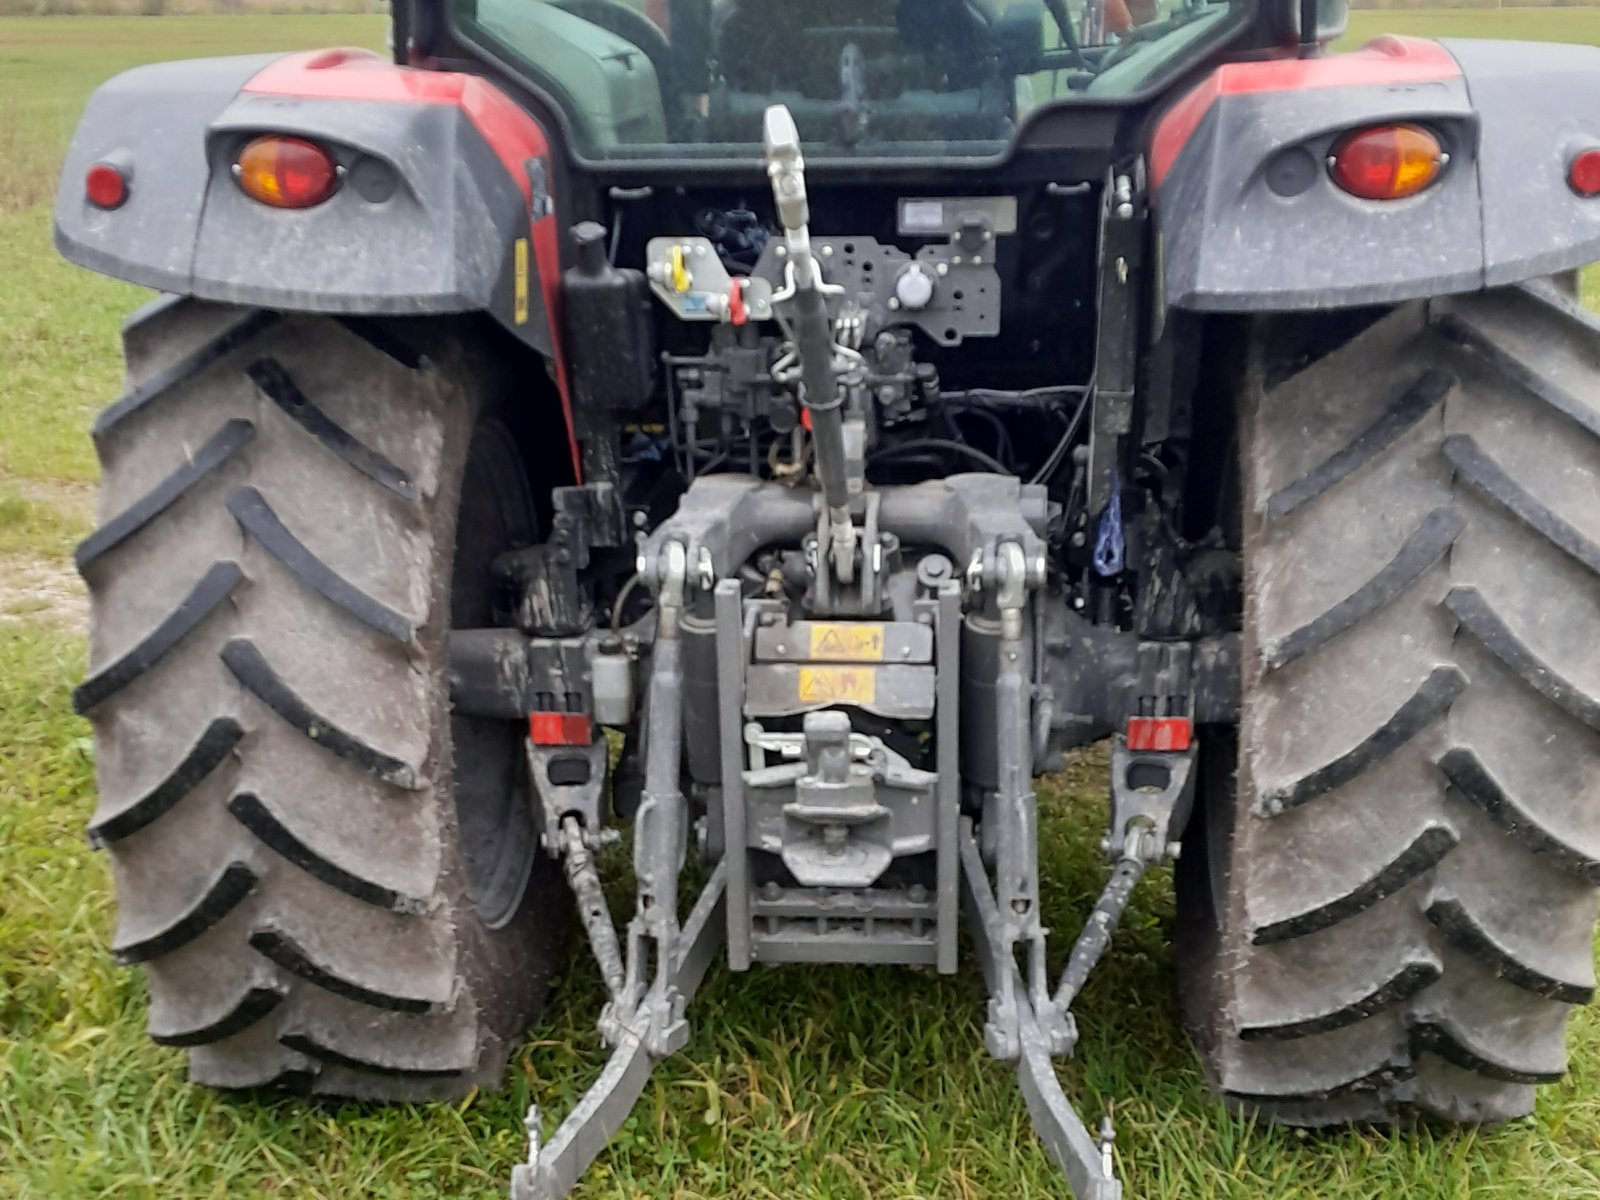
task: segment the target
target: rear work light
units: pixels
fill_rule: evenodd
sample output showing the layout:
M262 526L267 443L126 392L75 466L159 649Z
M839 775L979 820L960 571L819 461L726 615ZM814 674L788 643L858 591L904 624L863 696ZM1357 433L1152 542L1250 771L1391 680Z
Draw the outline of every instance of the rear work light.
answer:
M1570 164L1568 177L1570 188L1579 195L1588 198L1600 196L1600 149L1589 149L1578 154Z
M242 191L257 201L277 208L307 208L322 203L336 190L342 171L329 153L315 143L296 137L269 134L257 137L246 144L238 155L231 171Z
M1397 200L1417 195L1435 183L1450 160L1436 135L1424 128L1409 123L1365 128L1345 134L1335 143L1329 161L1331 174L1340 187L1355 196L1371 200Z

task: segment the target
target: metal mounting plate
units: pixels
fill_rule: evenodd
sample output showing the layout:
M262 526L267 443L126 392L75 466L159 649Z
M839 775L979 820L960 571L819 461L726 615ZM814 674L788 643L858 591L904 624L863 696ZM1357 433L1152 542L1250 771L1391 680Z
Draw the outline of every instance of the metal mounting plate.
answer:
M971 256L948 244L925 246L913 256L895 246L883 244L870 237L813 238L813 252L827 283L845 288L843 295L829 297L830 314L836 316L849 301L887 326L915 325L940 345L954 346L967 337L995 337L1000 331L1001 282L992 260L992 248ZM935 283L927 306L915 311L900 307L896 295L896 280L914 262L923 265ZM785 247L770 242L752 274L778 287L783 283Z
M646 275L653 293L682 321L723 321L729 319L728 297L733 287L733 279L718 255L714 244L705 237L657 237L648 242ZM772 285L770 279L752 277L744 281L744 304L750 320L766 320L772 317L771 303ZM678 267L681 271L682 291L677 285Z

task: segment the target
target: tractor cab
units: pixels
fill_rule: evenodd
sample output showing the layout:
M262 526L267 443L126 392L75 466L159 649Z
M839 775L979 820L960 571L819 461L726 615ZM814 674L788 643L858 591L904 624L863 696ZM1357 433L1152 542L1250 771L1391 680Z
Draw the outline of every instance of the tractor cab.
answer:
M787 105L814 156L923 158L993 156L1003 152L1028 116L1050 104L1135 96L1243 28L1249 6L1241 0L1147 0L1131 13L1122 0L1069 7L1061 0L868 0L820 0L799 4L778 0L653 0L639 7L616 0L463 0L455 14L460 31L553 100L571 122L578 152L597 157L746 158L757 146L763 112L773 102Z

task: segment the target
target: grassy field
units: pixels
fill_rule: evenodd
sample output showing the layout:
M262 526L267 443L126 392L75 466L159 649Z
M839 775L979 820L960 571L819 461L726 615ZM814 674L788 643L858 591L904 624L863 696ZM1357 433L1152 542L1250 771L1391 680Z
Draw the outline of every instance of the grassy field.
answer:
M1432 37L1487 38L1600 43L1600 8L1574 8L1522 9L1497 11L1452 10L1448 11L1360 11L1351 14L1349 42L1358 42L1381 33L1393 33Z
M532 1095L558 1116L596 1075L603 1056L592 1026L601 986L581 963L559 985L548 1022L517 1054L509 1091L449 1107L309 1106L270 1094L218 1095L185 1084L179 1054L144 1042L144 991L137 973L114 969L105 950L113 920L106 870L81 833L94 801L88 728L70 713L67 689L82 675L81 603L69 551L88 526L95 469L85 430L91 414L118 391L117 322L141 293L64 266L50 251L47 203L62 147L89 89L122 67L165 58L335 44L382 45L382 21L362 17L0 20L0 608L0 1200L376 1197L391 1200L497 1196L522 1149L521 1112ZM1062 1196L1064 1186L1034 1140L1011 1076L981 1052L981 984L970 968L954 983L903 970L715 971L694 1009L697 1033L687 1050L659 1070L633 1119L587 1181L583 1196L1007 1198ZM1207 1099L1192 1054L1176 1028L1165 936L1172 908L1164 875L1146 887L1108 961L1082 998L1080 1056L1062 1069L1073 1097L1091 1116L1114 1108L1130 1197L1331 1200L1600 1197L1600 1028L1589 1011L1576 1016L1571 1077L1543 1094L1536 1118L1485 1134L1434 1129L1308 1137L1258 1129L1224 1115ZM1047 921L1060 932L1077 928L1104 876L1096 855L1102 774L1090 761L1049 783L1043 814ZM1546 11L1358 14L1357 37L1382 30L1600 41L1600 11Z

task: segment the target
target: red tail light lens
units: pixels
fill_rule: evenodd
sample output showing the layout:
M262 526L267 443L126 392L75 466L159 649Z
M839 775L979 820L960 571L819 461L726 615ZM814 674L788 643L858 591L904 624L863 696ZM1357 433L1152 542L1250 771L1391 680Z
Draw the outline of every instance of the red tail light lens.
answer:
M1448 159L1438 138L1427 129L1414 125L1403 124L1366 128L1344 135L1333 147L1330 167L1334 180L1346 191L1358 197L1373 200L1395 200L1414 196L1428 188L1439 178Z
M1590 149L1579 154L1573 159L1569 169L1569 183L1574 192L1583 197L1594 197L1600 194L1600 149Z
M89 202L102 209L114 209L120 207L128 199L128 181L123 172L112 163L98 162L89 167L85 177L85 194Z
M280 135L264 135L249 141L238 155L232 171L241 189L256 201L278 208L307 208L325 201L335 190L338 180L338 167L331 155L321 147L304 139Z

